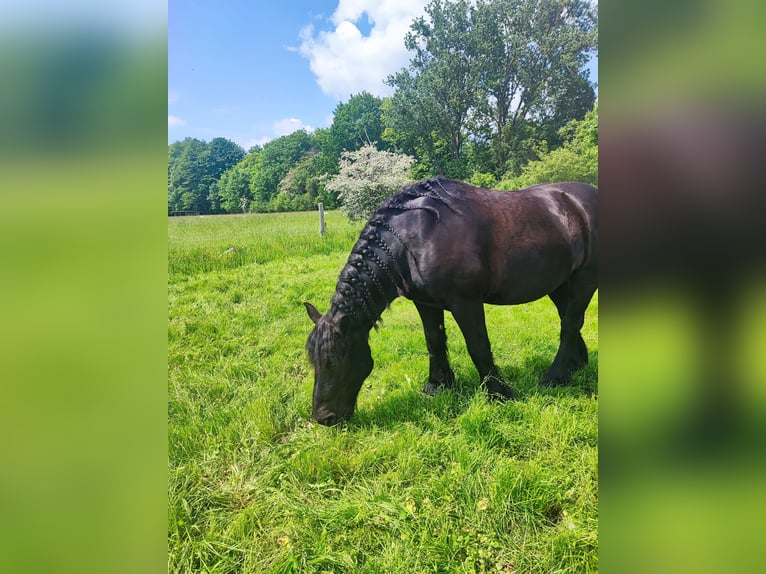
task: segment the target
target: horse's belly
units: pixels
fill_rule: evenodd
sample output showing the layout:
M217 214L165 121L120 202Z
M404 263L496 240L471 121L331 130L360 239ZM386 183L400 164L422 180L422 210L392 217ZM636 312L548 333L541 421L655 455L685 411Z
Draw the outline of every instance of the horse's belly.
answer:
M546 253L542 256L518 256L505 258L502 265L494 266L492 279L484 298L486 303L502 305L513 305L531 302L547 295L566 282L573 270L574 263L571 252L566 249L562 249Z
M546 296L548 292L537 290L531 290L527 291L506 292L498 293L489 293L484 299L485 303L496 305L518 305L531 302Z

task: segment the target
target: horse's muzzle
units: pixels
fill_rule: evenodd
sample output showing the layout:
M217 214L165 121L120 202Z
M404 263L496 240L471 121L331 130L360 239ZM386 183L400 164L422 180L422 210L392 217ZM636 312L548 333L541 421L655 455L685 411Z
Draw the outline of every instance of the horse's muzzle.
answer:
M328 426L333 426L339 422L338 417L334 413L330 413L320 417L316 417L317 422L323 425Z
M314 411L314 416L317 422L325 426L333 426L351 417L354 411L347 413L349 414L338 413L325 409L319 408Z

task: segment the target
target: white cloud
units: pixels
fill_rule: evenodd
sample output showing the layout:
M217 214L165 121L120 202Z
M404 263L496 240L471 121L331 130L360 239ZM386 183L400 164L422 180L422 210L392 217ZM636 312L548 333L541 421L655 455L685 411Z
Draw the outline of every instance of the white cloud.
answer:
M186 120L176 116L172 115L168 115L168 127L182 127L187 125Z
M277 137L287 135L299 130L303 129L309 132L313 132L314 128L305 124L298 118L285 118L277 121L272 125L273 131Z
M315 32L313 26L307 26L301 32L300 53L310 61L310 66L322 91L341 100L365 90L377 96L391 95L392 89L383 83L387 76L407 65L410 57L404 46L404 38L414 18L423 14L427 0L339 0L338 6L331 19L335 30ZM368 19L372 26L369 35L363 35L356 24L364 18Z
M276 138L287 135L299 130L305 130L310 133L315 131L313 127L304 123L303 121L297 118L284 118L273 122L271 129L271 134L253 138L234 138L246 151L255 145L262 146Z
M253 138L247 139L241 142L242 143L238 142L245 151L249 151L253 146L262 146L269 142L273 138L267 137L262 137L260 138Z

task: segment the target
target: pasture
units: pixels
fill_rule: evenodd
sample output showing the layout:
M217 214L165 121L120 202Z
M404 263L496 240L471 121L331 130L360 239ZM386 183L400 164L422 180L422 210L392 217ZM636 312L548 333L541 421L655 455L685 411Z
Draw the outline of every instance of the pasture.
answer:
M168 572L370 573L483 572L589 572L597 570L598 424L598 293L588 309L582 334L589 348L590 364L575 375L573 387L541 390L536 384L551 362L558 346L558 315L548 298L518 307L486 306L487 324L497 365L519 396L517 401L501 404L488 402L454 319L446 314L450 356L457 380L454 388L428 398L421 391L428 374L428 357L420 321L412 302L398 298L384 314L382 327L369 335L375 367L360 393L356 415L345 425L326 429L311 419L312 372L303 349L312 325L301 302L310 300L324 313L341 269L363 225L349 223L339 212L326 213L328 232L320 238L316 213L169 218L168 225L168 452Z

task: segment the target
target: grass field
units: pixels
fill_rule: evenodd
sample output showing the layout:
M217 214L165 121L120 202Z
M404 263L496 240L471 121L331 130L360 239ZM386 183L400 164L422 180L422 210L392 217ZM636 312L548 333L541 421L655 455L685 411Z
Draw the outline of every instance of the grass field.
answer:
M429 572L588 572L597 571L598 299L590 304L583 333L592 358L569 389L542 390L535 385L556 353L559 320L549 299L518 307L487 307L488 328L498 366L519 395L517 402L490 404L478 387L478 377L454 320L447 314L450 355L457 379L455 388L429 398L420 393L429 370L424 338L416 310L410 302L399 298L383 316L384 325L369 337L376 366L360 393L356 415L342 427L325 428L313 422L310 415L313 376L303 346L312 325L301 302L310 301L325 312L338 274L361 228L336 212L327 213L328 233L320 238L314 213L169 218L168 433L169 447L168 572L424 573Z

